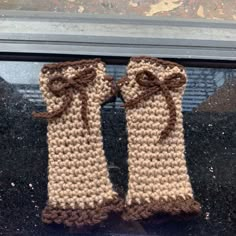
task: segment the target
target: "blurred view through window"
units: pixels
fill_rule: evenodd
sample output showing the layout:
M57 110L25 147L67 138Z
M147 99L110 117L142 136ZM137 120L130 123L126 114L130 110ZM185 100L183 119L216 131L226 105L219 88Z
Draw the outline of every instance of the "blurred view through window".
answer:
M236 20L236 5L235 0L216 0L212 1L200 0L118 0L89 0L91 1L83 0L42 0L38 1L32 0L0 0L0 6L1 10L18 10L41 11L59 12L80 13L94 14L117 15L142 16L159 16L191 19L195 18L202 19L225 20Z

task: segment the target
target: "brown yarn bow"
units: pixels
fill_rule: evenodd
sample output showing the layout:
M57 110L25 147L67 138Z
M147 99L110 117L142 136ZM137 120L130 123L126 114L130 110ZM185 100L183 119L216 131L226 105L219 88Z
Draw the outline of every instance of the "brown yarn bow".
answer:
M57 97L61 97L64 96L63 103L60 109L50 112L45 112L39 113L33 112L33 116L37 118L41 118L52 119L58 117L60 117L70 105L72 101L73 97L73 89L77 90L79 93L82 104L81 105L81 117L83 121L83 127L87 129L88 129L87 105L88 96L85 89L88 85L90 83L95 80L97 74L94 68L88 68L78 73L75 77L67 79L63 77L59 76L53 77L49 79L48 86L50 92Z
M126 102L125 107L130 109L135 107L141 100L146 100L150 98L151 96L160 92L165 98L169 112L169 118L167 122L167 125L160 135L160 140L164 140L165 139L169 136L170 132L174 130L177 117L176 110L176 106L173 99L171 94L170 91L175 91L186 83L186 77L181 73L174 73L165 77L162 82L156 75L155 76L152 72L145 70L138 72L135 79L138 84L143 88L145 89L143 93L141 95L134 99L130 101Z

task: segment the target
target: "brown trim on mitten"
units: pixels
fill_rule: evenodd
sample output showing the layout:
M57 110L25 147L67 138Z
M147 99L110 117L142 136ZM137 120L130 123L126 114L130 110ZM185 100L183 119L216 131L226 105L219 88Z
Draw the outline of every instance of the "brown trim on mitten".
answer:
M55 223L59 224L63 224L69 227L75 226L77 227L81 227L85 225L93 225L97 224L106 219L109 213L112 212L120 212L122 211L124 206L124 202L119 198L115 198L111 200L106 202L100 205L98 202L95 207L87 206L84 208L78 208L80 207L73 208L69 208L63 209L59 207L51 207L50 205L46 206L42 213L42 221L47 224Z
M192 216L199 215L200 213L200 204L191 197L177 197L173 199L164 199L162 198L157 201L158 200L151 200L151 202L141 203L134 202L130 205L126 205L125 210L123 214L123 219L128 221L130 220L134 220L145 219L155 214L165 215L176 216Z
M157 66L161 66L166 69L166 68L170 68L171 69L175 67L177 67L181 70L185 69L184 68L183 66L177 63L169 61L156 58L145 56L140 56L138 57L132 57L130 60L130 62L142 63L142 62L150 64Z
M105 63L101 61L100 57L95 59L87 60L74 61L62 62L50 64L45 64L42 69L41 72L44 73L52 73L56 71L61 71L66 68L71 67L75 69L81 68L84 67L89 67L93 66L97 67L98 65L99 64L105 66Z

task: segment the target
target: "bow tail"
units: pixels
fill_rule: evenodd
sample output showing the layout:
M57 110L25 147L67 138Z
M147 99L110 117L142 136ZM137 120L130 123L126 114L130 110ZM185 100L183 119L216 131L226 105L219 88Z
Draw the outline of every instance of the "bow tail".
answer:
M88 108L87 107L88 103L88 96L86 90L81 88L79 91L81 102L81 118L83 122L83 128L88 130L89 129L88 120L88 113L87 115L88 111L87 112Z
M166 85L162 84L160 85L161 87L162 93L165 98L167 105L167 106L169 113L169 118L167 122L167 126L162 131L160 135L160 141L165 139L170 135L171 131L173 131L175 127L176 121L177 119L176 106L171 94Z

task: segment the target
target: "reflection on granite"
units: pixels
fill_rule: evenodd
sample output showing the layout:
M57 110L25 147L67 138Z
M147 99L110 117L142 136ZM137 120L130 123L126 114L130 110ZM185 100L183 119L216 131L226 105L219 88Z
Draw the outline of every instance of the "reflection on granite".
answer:
M135 222L123 222L118 215L113 215L101 224L90 228L85 228L79 231L75 229L67 229L62 226L52 225L48 226L41 223L40 214L47 200L47 157L46 128L47 122L42 120L36 120L31 117L31 112L35 109L34 104L25 99L13 86L0 79L0 190L0 233L11 235L15 234L26 235L64 235L68 233L79 233L83 235L172 235L234 235L235 231L236 213L235 195L236 191L236 161L235 157L236 151L236 112L188 112L184 113L184 119L186 146L186 157L192 184L196 198L202 205L202 216L191 220L179 221L154 217L146 220ZM125 115L123 110L112 108L102 110L104 146L109 166L110 175L116 189L123 194L127 189L127 135L125 125Z

